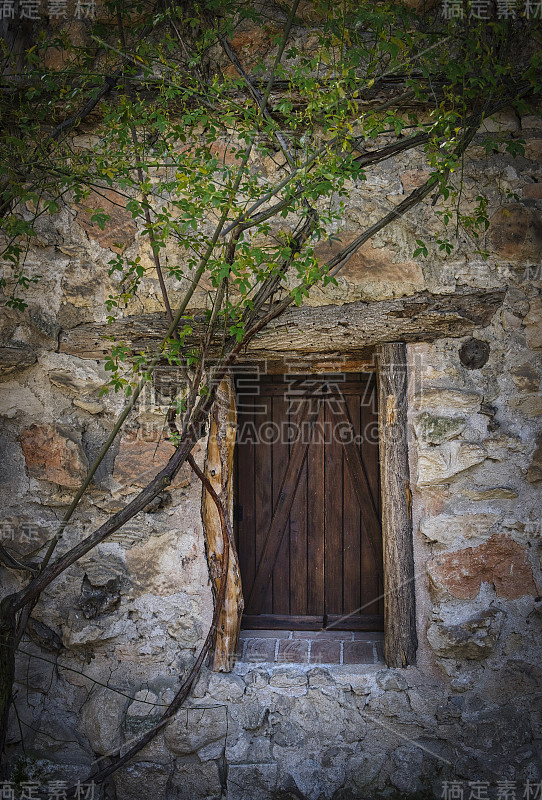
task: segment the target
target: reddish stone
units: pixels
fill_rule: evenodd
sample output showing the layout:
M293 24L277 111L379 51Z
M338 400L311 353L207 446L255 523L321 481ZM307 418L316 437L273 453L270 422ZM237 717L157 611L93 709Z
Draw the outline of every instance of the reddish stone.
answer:
M34 424L21 432L20 440L25 458L27 470L30 477L49 481L63 486L72 487L78 486L86 476L88 469L88 462L81 445L70 433L61 427L50 424L39 425Z
M238 165L240 162L238 157L237 159L237 155L240 151L242 156L243 150L227 144L220 141L215 141L210 146L211 155L217 157L220 165Z
M232 44L245 70L249 71L259 59L264 57L273 47L273 43L272 38L275 31L271 25L265 25L252 27L248 29L237 31L233 37ZM225 74L232 76L238 74L234 66L230 65L224 68Z
M430 172L425 170L412 170L407 170L399 175L405 194L410 194L415 189L423 185L430 177Z
M111 249L115 252L120 252L134 241L136 231L136 227L131 215L125 208L126 198L114 190L104 190L98 194L94 192L81 204L77 217L77 222L86 232L90 238L98 242L102 247ZM102 209L109 217L103 231L96 222L91 221L92 215L96 209Z
M536 485L542 483L542 435L539 435L536 448L533 455L526 477L529 482Z
M524 198L537 199L542 199L542 183L533 183L527 184L523 187L523 194Z
M128 433L123 437L114 464L113 478L122 486L132 486L145 487L154 477L161 470L165 467L175 451L174 445L169 441L159 437L158 433L152 431L150 436L144 436L142 429ZM171 485L175 488L187 486L189 481L186 476L186 471L182 467Z
M541 216L539 212L517 203L508 205L501 208L492 216L488 233L488 242L495 254L502 258L518 261L525 259L539 259L539 255L542 248L542 231Z
M532 572L525 550L511 538L501 534L496 534L478 547L471 547L437 556L429 560L427 567L428 573L434 585L446 590L456 598L465 599L473 599L477 596L482 582L493 584L497 595L510 599L516 599L525 595L537 595Z
M398 291L407 284L412 287L423 288L424 284L424 278L420 267L415 261L402 261L394 263L397 254L387 247L374 248L370 240L360 247L341 270L340 275L352 283L364 283L369 282L390 285L392 290ZM330 242L323 242L315 247L315 255L322 262L327 262L357 238L357 233L346 233Z

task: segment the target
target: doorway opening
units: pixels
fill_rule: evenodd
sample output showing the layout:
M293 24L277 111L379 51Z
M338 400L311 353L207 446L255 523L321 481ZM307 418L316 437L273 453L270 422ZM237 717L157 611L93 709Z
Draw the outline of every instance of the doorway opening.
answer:
M374 372L357 373L260 375L253 371L236 375L238 419L235 465L235 529L245 604L242 626L245 630L288 631L335 631L339 640L339 631L377 632L383 630L383 584L380 480L378 449L378 394Z

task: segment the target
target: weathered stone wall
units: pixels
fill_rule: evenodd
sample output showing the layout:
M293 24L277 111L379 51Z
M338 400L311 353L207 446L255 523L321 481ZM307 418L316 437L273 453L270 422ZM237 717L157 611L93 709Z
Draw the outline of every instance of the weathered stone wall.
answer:
M331 798L340 799L398 795L441 796L443 780L488 781L494 797L499 781L516 780L518 797L526 781L542 781L540 709L542 594L541 558L542 402L539 394L542 344L540 166L542 128L538 120L505 114L485 125L511 129L527 140L526 157L484 156L480 136L466 165L465 200L473 203L483 175L492 201L487 262L471 255L472 243L466 240L447 258L431 245L428 259L413 259L415 240L438 232L432 209L424 206L381 233L348 263L336 288L314 289L308 305L321 307L413 296L424 291L443 296L470 289L485 292L502 289L504 299L487 325L431 342L429 335L410 343L409 437L419 645L417 666L395 671L382 666L330 667L238 665L231 674L214 674L204 668L192 698L161 735L113 779L118 800L131 800L146 791L156 798ZM185 466L168 493L56 581L37 604L19 656L9 753L14 760L25 745L23 767L52 779L82 780L96 762L126 745L153 722L173 696L205 636L213 612L200 515L201 487ZM99 396L106 377L99 354L83 358L61 346L71 330L106 319L104 300L115 285L106 268L116 242L151 261L127 213L112 205L114 227L102 232L67 206L54 219L40 218L40 239L29 260L42 279L30 292L27 312L5 312L2 321L2 543L14 554L27 558L51 536L85 471L113 424L122 400L114 395ZM59 553L121 508L166 460L173 447L162 436L164 405L150 388L102 467L60 545ZM343 242L398 203L411 188L426 180L426 165L418 152L389 162L367 182L351 188ZM159 310L157 281L146 276L138 299L123 312L126 317ZM473 337L490 345L486 362L471 369L474 350L459 352ZM6 589L17 587L16 572L4 571ZM340 368L341 347L323 353ZM196 448L200 464L206 451L203 438ZM501 201L508 190L520 199ZM180 295L181 285L173 287L173 303ZM204 292L194 302L205 306Z

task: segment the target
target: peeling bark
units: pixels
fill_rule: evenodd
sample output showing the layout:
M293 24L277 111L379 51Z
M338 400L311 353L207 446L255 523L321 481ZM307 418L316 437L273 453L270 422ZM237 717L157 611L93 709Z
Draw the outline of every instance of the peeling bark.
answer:
M252 361L256 358L282 358L296 356L339 353L344 357L357 354L368 348L390 341L432 341L440 337L462 337L471 333L478 327L487 326L504 298L505 290L458 291L448 295L435 295L426 291L412 296L368 303L360 301L346 304L315 307L304 306L287 309L278 319L272 321L251 340L237 359L239 363ZM124 341L135 350L155 349L167 330L167 323L161 314L144 314L119 320L108 327L106 333L115 339ZM101 323L89 323L61 333L59 351L84 358L102 359L109 351L111 343L103 338L104 329ZM194 344L205 333L204 328L193 322ZM215 351L222 346L222 341L216 341ZM209 355L213 357L213 341Z
M407 435L407 374L406 347L404 343L396 342L379 346L377 350L379 362L379 443L381 478L383 554L384 560L384 623L385 629L384 652L386 662L389 667L405 667L415 662L417 644L415 612L414 569L411 515L411 494L409 477Z
M228 377L223 380L218 388L212 413L205 466L205 475L223 504L231 522L233 518L233 462L236 431L236 416L234 382ZM231 542L225 598L218 626L213 665L213 670L227 672L232 669L234 655L238 640L243 608L243 601L239 563L234 543ZM220 584L223 567L224 549L221 525L216 505L205 488L202 500L202 516L205 533L208 565L215 599Z

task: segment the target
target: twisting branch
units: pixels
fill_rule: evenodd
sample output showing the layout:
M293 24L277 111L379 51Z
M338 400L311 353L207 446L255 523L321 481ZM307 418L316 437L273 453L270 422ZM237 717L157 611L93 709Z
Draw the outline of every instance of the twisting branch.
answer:
M214 641L225 597L228 574L230 547L233 542L233 533L227 514L221 501L208 479L200 469L190 453L186 459L215 503L220 520L223 538L224 554L222 564L222 571L219 591L217 595L211 624L203 645L197 658L188 675L172 701L156 725L148 731L127 751L121 755L117 754L112 763L100 770L92 773L86 778L86 782L100 783L129 761L159 733L180 708L188 696L195 680ZM73 786L67 793L75 796L75 790Z

